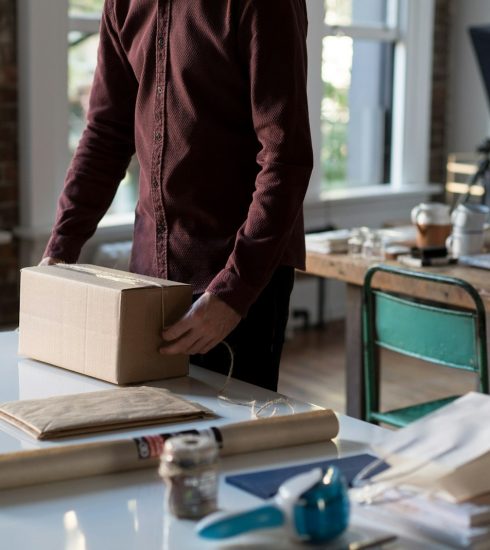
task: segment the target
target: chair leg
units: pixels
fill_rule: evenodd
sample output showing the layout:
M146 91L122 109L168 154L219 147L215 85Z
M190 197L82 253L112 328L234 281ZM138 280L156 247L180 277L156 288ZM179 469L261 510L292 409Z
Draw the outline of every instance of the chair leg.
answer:
M293 319L302 319L303 326L303 330L306 330L310 328L310 315L308 310L306 309L295 309L292 311L292 315Z
M317 317L317 322L315 328L320 329L325 328L325 313L324 309L326 280L322 277L318 277L318 294Z

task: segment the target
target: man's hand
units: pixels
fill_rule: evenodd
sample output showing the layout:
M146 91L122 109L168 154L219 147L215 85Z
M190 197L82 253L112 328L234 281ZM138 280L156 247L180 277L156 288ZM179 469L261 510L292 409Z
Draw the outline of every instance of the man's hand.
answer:
M164 330L162 335L165 342L164 346L159 350L163 354L189 354L206 353L224 339L238 324L241 318L237 312L217 297L209 293L204 293L192 306L186 314L177 322Z
M56 258L50 257L46 257L41 260L41 262L37 265L41 266L45 266L54 265L62 263L66 263L64 261Z

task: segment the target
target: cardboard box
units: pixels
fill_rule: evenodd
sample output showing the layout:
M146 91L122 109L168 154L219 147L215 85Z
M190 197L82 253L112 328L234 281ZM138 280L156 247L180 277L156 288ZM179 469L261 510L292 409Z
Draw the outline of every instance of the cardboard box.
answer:
M160 354L158 350L162 343L161 332L162 326L169 326L182 316L189 307L192 300L192 290L190 285L94 266L77 264L73 265L39 266L22 269L21 276L19 354L116 384L125 384L188 375L188 356L181 355L165 356Z

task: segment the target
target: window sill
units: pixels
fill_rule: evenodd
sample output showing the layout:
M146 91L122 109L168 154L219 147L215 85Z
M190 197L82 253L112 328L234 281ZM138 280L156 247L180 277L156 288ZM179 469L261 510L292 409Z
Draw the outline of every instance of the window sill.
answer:
M313 209L316 207L322 207L326 204L334 202L337 203L355 203L362 200L364 204L367 200L375 201L380 199L426 195L433 195L443 191L443 186L439 184L416 184L406 185L402 187L396 187L392 185L379 185L371 185L352 187L348 187L326 191L322 191L316 200L311 198L305 202L305 209Z
M306 201L304 207L305 231L315 231L331 225L341 228L366 226L371 227L381 227L385 224L397 222L409 223L411 209L418 203L426 201L433 195L439 193L443 190L443 186L434 184L415 184L402 187L396 187L392 185L379 185L345 188L324 192L315 200Z
M128 213L108 214L100 221L98 228L106 228L126 226L133 226L135 218L134 212L126 212Z
M135 216L133 212L118 214L110 214L105 216L99 223L97 233L101 232L104 233L111 232L118 229L132 231ZM20 226L15 228L14 235L19 238L25 240L35 240L41 238L47 238L51 233L52 226L46 227L32 227ZM0 233L0 243L1 241L1 232Z

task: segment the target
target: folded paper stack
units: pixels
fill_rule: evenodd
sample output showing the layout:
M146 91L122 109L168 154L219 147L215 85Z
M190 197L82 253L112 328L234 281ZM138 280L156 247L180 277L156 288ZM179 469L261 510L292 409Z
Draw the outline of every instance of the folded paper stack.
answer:
M57 366L117 384L126 384L187 375L188 371L188 357L183 355L164 356L158 352L162 342L161 327L170 325L182 316L192 303L192 291L190 285L89 265L64 265L30 267L22 270L21 275L19 342L19 354Z
M490 467L490 425L487 420L490 416L490 396L482 393L470 392L465 395L397 431L387 432L372 448L390 467L372 477L371 483L352 490L353 499L361 501L358 512L367 519L382 524L396 524L410 531L417 531L444 543L450 547L490 548L490 478L488 474Z
M384 500L371 506L357 506L354 514L376 524L396 526L400 529L420 534L445 544L449 548L489 548L490 532L490 493L462 503L452 503L433 495L418 494L400 489L393 489L386 494Z
M8 402L0 405L0 418L12 424L40 440L68 437L119 429L194 420L214 416L212 412L198 404L190 402L162 388L143 386L114 389L71 395L58 396L41 399Z
M328 254L335 253L345 253L348 249L348 241L351 234L351 231L347 229L341 229L339 230L334 230L323 232L307 234L306 239L306 247L308 251Z

